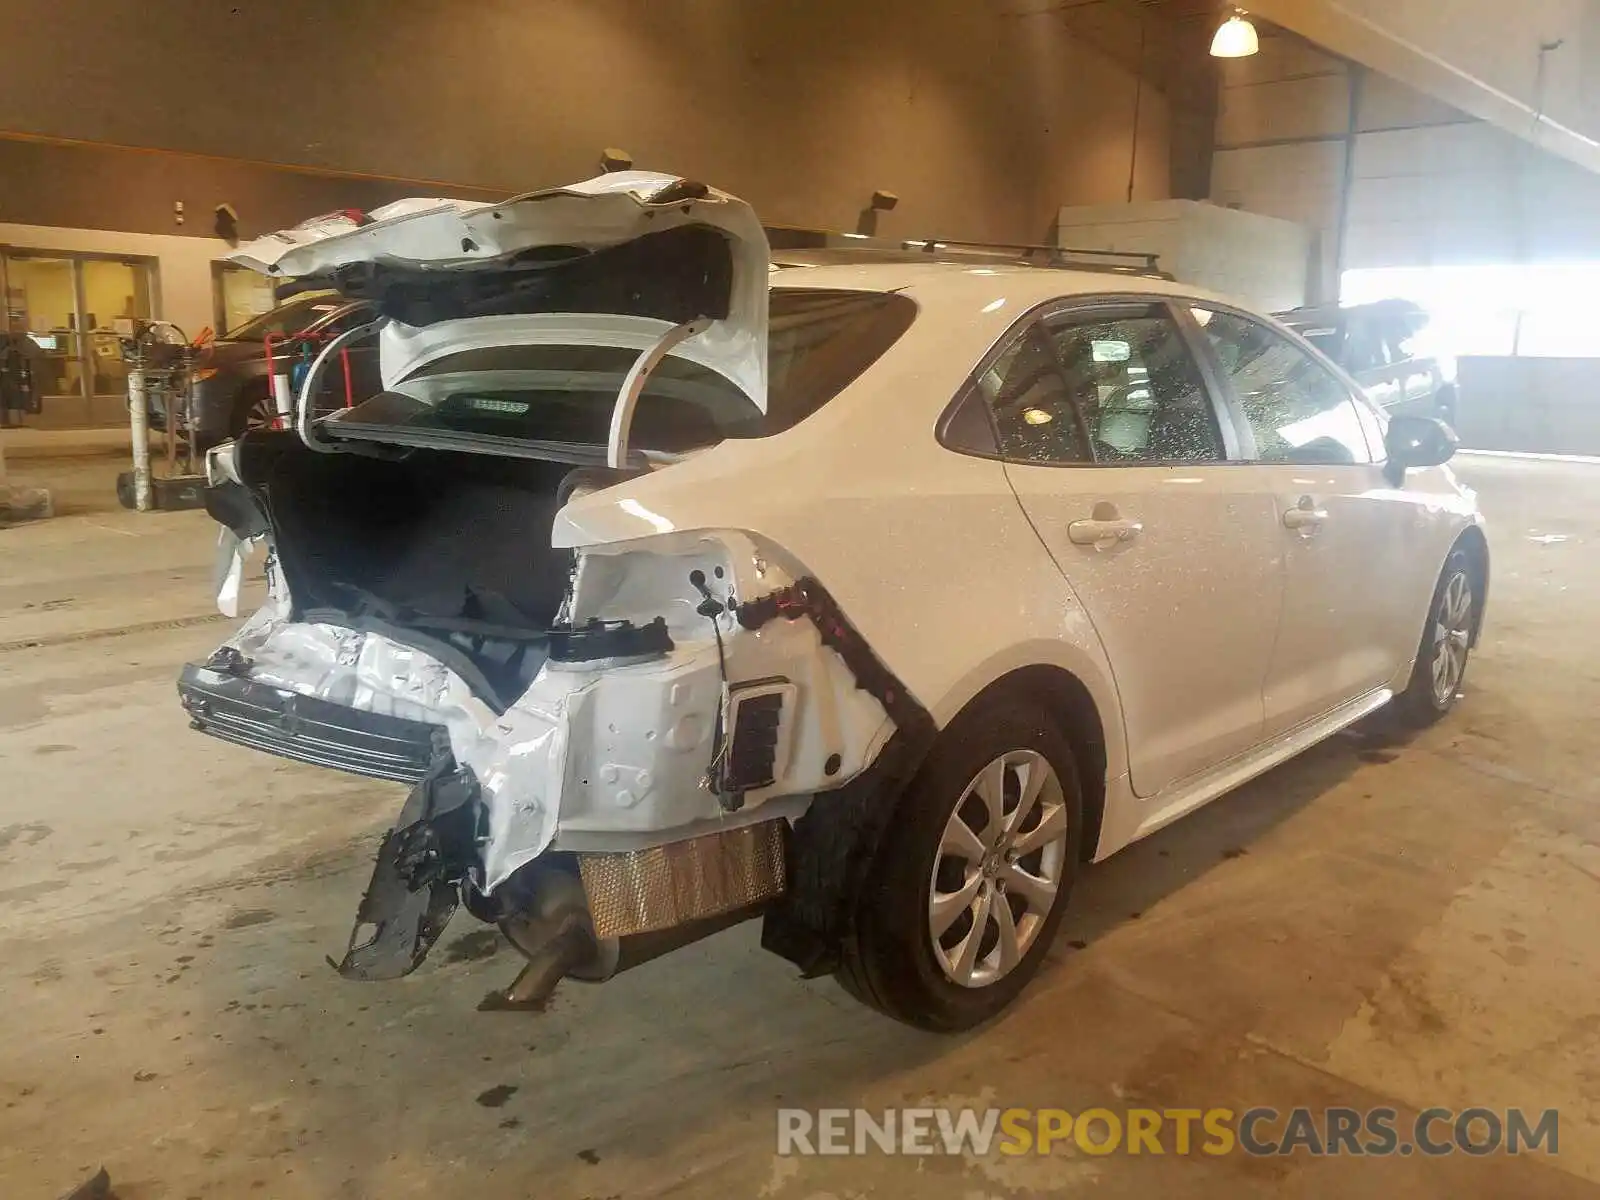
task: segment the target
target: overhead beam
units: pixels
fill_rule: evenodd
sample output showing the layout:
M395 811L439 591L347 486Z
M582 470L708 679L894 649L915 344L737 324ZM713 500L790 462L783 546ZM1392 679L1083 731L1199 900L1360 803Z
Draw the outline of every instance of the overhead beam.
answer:
M1438 39L1414 29L1405 34L1392 27L1392 19L1379 0L1250 0L1249 10L1334 53L1393 78L1592 171L1600 172L1600 140L1581 128L1551 116L1551 97L1545 95L1546 61L1551 54L1578 54L1578 30L1533 29L1518 5L1479 4L1476 12L1457 11L1455 5L1437 5ZM1451 39L1452 27L1464 21L1473 23L1482 61L1468 61L1465 43ZM1494 85L1483 78L1491 73L1502 79L1513 73L1527 82L1525 89ZM1571 110L1570 98L1563 96L1564 108ZM1495 37L1503 24L1504 36Z

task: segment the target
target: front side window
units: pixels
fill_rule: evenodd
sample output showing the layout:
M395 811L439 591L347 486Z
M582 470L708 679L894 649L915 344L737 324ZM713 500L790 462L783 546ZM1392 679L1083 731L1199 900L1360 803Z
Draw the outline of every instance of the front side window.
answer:
M1260 461L1330 465L1368 463L1372 460L1353 397L1343 381L1295 343L1264 324L1230 312L1195 306L1192 310L1214 348L1225 374L1230 378L1242 411L1254 434Z

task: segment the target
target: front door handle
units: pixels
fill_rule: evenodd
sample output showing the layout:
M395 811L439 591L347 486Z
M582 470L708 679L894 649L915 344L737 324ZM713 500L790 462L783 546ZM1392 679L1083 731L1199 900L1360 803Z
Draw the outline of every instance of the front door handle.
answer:
M1283 515L1283 523L1286 528L1308 534L1314 532L1329 519L1327 509L1316 507L1310 497L1302 497L1296 506L1288 509Z
M1142 522L1128 518L1092 518L1071 522L1068 527L1069 538L1075 545L1105 547L1128 542L1137 537L1143 530Z

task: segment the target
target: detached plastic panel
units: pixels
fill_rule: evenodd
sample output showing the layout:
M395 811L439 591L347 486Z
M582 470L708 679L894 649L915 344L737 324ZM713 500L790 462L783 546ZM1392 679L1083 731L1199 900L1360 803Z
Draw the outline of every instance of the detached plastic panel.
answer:
M442 725L362 712L316 698L300 695L196 664L185 665L177 688L194 728L218 738L299 761L374 778L410 783L419 782L441 758L451 754L447 732Z

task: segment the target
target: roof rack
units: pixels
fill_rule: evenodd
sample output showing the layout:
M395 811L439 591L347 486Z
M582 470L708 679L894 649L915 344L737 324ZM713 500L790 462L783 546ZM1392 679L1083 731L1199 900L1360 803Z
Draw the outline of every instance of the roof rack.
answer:
M1053 268L1168 277L1160 268L1158 253L1066 247L1020 243L996 243L935 238L906 240L901 243L903 249L918 250L931 255L949 251L1005 256L1028 264Z
M1159 255L1151 252L1065 247L1020 243L1000 243L938 238L897 240L866 235L794 227L766 226L775 264L783 265L815 264L819 259L831 262L916 262L935 258L976 259L1047 268L1173 278L1159 267Z

